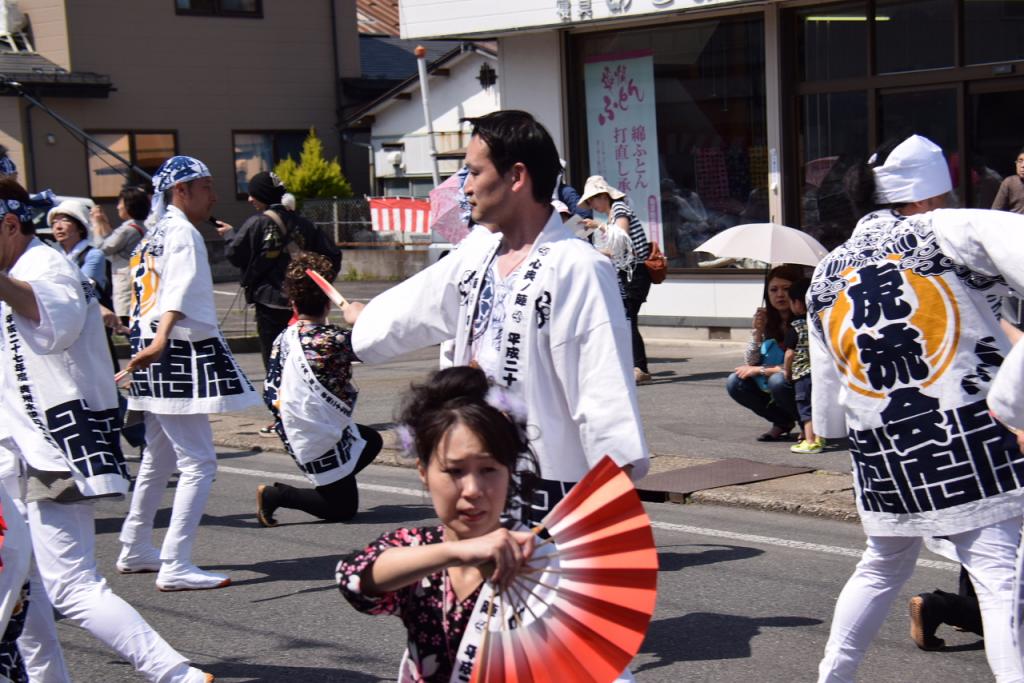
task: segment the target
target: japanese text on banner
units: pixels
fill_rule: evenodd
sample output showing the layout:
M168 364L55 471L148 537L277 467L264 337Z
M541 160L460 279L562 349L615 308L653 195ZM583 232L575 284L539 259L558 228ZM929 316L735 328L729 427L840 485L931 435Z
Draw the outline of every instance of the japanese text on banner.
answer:
M626 194L652 241L663 243L660 207L660 179L658 158L653 59L650 51L616 55L600 55L589 58L585 65L585 83L590 164L590 173L602 175L612 185Z

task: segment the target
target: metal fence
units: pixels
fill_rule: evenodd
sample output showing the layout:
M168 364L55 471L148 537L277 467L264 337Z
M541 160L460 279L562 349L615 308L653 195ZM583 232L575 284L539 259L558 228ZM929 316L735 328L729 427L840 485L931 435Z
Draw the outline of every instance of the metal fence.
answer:
M368 202L365 198L350 198L346 199L308 199L303 201L298 212L331 235L337 243L368 243L394 241L392 236L374 232L372 227Z
M299 213L331 235L337 243L363 245L401 242L407 244L429 243L430 235L413 235L398 233L373 232L368 199L362 197L342 199L305 199L299 209Z

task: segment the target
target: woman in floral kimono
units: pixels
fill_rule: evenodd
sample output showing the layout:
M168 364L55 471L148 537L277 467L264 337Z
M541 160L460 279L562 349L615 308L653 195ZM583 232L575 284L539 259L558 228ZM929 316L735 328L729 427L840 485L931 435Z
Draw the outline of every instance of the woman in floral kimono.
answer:
M415 387L401 414L403 440L416 457L420 477L429 492L441 525L418 528L402 528L384 534L363 550L339 562L337 577L342 594L359 612L400 616L408 631L407 648L399 676L401 682L449 683L469 644L463 640L486 578L497 584L508 581L532 553L534 535L528 531L508 531L500 520L518 491L510 472L536 467L525 436L525 409L510 408L508 392L491 388L483 371L462 365L440 371L426 384ZM493 563L493 570L488 577L483 567Z

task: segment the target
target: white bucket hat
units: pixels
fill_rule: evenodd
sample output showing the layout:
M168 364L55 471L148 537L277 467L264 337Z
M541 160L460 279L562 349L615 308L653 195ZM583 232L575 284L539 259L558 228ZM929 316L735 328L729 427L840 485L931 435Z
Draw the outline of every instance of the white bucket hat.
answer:
M47 216L47 224L52 228L54 220L57 215L64 215L69 216L77 220L86 229L86 240L91 236L91 228L90 207L81 201L75 200L65 200L48 211Z
M624 193L613 187L600 175L593 175L588 178L585 184L582 196L578 202L577 206L581 208L589 208L588 201L595 196L602 194L608 194L612 200L617 200L625 197Z

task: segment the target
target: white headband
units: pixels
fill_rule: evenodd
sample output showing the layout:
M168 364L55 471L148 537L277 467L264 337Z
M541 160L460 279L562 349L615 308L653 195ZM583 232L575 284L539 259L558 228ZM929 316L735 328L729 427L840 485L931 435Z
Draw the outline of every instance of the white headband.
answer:
M880 204L904 204L927 199L948 193L952 188L949 170L941 148L926 138L916 135L912 135L892 150L884 164L873 169L876 187L874 199ZM870 164L875 157L868 160Z

